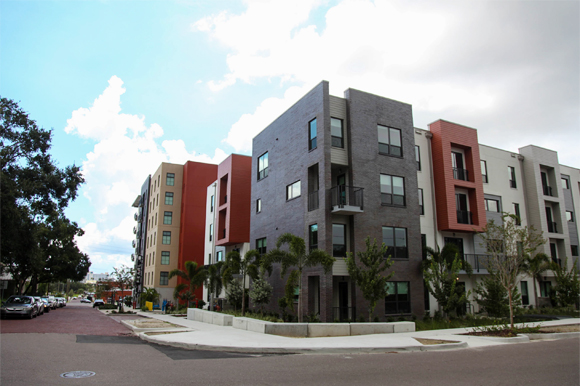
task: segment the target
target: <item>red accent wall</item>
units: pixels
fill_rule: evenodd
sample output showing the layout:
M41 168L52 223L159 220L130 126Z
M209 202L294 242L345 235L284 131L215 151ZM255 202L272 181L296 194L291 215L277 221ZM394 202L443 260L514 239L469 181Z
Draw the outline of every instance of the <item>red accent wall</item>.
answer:
M218 203L217 230L216 245L223 246L238 244L249 242L250 236L251 187L251 182L252 158L248 156L233 154L218 166L218 182L219 190L218 195L219 199ZM227 194L227 202L223 199ZM223 233L225 228L225 238Z
M179 242L178 268L183 270L186 261L196 261L200 267L204 265L204 258L206 211L207 187L216 180L218 166L210 164L189 161L184 164L183 171L183 178L181 208L181 216ZM200 287L195 292L196 299L202 299L204 290ZM178 283L185 283L184 279L178 278Z
M479 145L477 135L477 130L442 120L439 120L429 125L430 130L433 135L432 140L433 165L437 218L437 226L440 231L481 232L486 222L483 187L480 164ZM472 213L473 224L459 224L457 220L455 192L457 187L468 191L469 209ZM454 178L451 153L451 148L458 148L464 150L464 167L468 171L469 181L458 180Z

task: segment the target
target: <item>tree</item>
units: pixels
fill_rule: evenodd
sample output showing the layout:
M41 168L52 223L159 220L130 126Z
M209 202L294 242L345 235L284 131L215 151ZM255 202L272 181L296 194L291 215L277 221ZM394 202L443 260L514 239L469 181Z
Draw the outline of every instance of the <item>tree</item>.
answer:
M362 265L358 266L352 253L347 253L346 263L349 274L361 291L364 297L369 303L368 309L369 315L369 322L371 322L375 307L378 301L387 296L387 281L394 275L394 271L387 275L383 275L383 272L390 268L393 263L389 257L385 259L388 247L383 243L380 250L375 239L371 246L370 237L365 238L366 251L357 253L358 259Z
M226 288L226 298L228 302L234 307L234 310L236 310L242 306L242 302L243 296L242 286L239 279L232 279L228 284Z
M427 258L423 263L423 272L425 284L429 292L434 296L438 303L439 308L447 315L454 312L465 305L471 292L465 293L463 289L457 287L458 274L460 270L464 270L470 275L472 270L469 264L460 258L458 249L453 243L448 243L441 250L438 246L436 250L426 246Z
M253 283L252 287L249 292L249 297L255 304L259 306L261 314L263 315L263 305L269 303L273 291L273 287L268 283L262 275L257 278Z
M564 307L572 306L578 303L580 294L580 290L579 271L577 265L577 260L574 261L570 271L567 270L567 258L565 258L562 264L562 268L559 264L552 262L551 268L555 275L556 285L554 288L555 298L559 306Z
M186 261L184 265L185 270L175 269L169 272L168 278L170 279L176 276L180 277L188 283L184 285L178 285L181 289L178 293L186 288L191 294L185 299L189 308L190 301L195 299L195 290L203 284L207 276L207 272L203 266L198 266L197 262L191 261Z
M60 267L69 267L56 275L82 274L83 277L88 271L88 258L78 250L76 246L68 241L71 231L79 235L78 225L68 221L62 214L70 201L76 198L79 186L84 182L79 167L73 165L62 169L57 167L49 152L51 146L52 132L41 128L12 100L0 98L0 156L2 160L2 166L0 178L1 198L0 246L2 262L17 283L17 289L20 294L26 281L32 277L32 291L36 290L39 275L50 279L53 269ZM55 245L45 243L47 228L51 234L48 238L55 243L61 241L68 246L66 253L49 253L46 249L47 245ZM50 261L46 264L46 257L50 257ZM80 266L74 267L76 260ZM62 276L56 280L69 278Z
M296 267L296 269L291 271L288 280L297 280L299 289L298 306L298 317L300 324L303 320L302 299L302 286L303 272L304 268L322 266L325 273L330 272L334 263L336 260L326 252L318 249L315 249L306 254L305 243L303 239L290 233L284 233L278 238L275 249L267 253L267 262L265 266L272 262L276 262L281 263L281 277L285 276L289 268ZM281 250L280 247L285 244L288 246L288 251Z
M241 275L242 279L241 287L242 295L241 303L242 315L243 317L245 314L245 290L246 276L250 276L250 278L254 280L258 278L258 274L260 262L260 255L257 250L250 250L245 253L243 259L238 251L230 251L226 256L223 274L223 281L226 288L231 284L234 275Z
M496 275L499 282L508 292L508 296L510 313L510 323L512 330L514 327L514 294L519 282L519 275L525 272L525 262L528 256L535 256L538 248L547 241L542 237L542 232L537 232L533 226L517 226L518 218L514 215L504 213L502 217L502 224L496 224L494 220L490 220L479 234L483 241L481 245L486 247L489 255L487 267L488 271L492 272Z
M159 293L153 288L145 288L143 292L141 293L140 298L140 302L142 306L144 306L146 302L150 302L156 305L159 301Z
M526 256L524 261L523 270L528 276L532 278L534 291L535 301L536 307L538 307L538 302L537 285L540 280L541 282L541 277L544 272L550 269L550 260L549 256L544 253L537 253L534 257Z
M111 277L115 281L117 286L120 290L122 295L125 288L131 288L134 274L134 269L126 266L122 266L121 268L114 268ZM123 302L119 302L121 303L120 311L123 312L124 310L123 306Z
M222 290L223 284L222 275L221 273L223 268L224 262L220 261L207 267L207 277L205 283L208 289L210 296L210 302L209 309L213 312L213 296L219 296Z
M508 292L493 273L489 273L491 274L484 276L473 291L479 296L475 300L481 308L482 308L487 312L489 316L502 317L509 315L509 305ZM519 306L521 303L521 297L516 287L514 290L513 303Z

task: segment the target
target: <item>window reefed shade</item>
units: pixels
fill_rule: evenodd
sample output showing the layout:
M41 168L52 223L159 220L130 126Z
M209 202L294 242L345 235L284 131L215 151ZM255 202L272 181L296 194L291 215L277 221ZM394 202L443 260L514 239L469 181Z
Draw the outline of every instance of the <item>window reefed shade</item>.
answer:
M166 178L166 185L169 186L174 186L175 173L167 173Z
M260 180L268 176L268 154L267 152L258 158L258 175L257 179Z
M173 200L174 194L171 192L166 192L165 195L165 205L173 205Z
M344 148L343 125L343 121L340 119L335 118L331 118L331 132L332 142L331 144L333 147Z
M401 131L398 129L386 127L387 126L377 125L378 129L379 153L387 155L402 157L402 150Z
M309 122L309 150L314 150L317 146L317 123L316 119L313 119L313 120Z
M171 244L171 232L169 231L163 231L162 242L162 244L168 245Z
M160 285L168 285L168 272L160 272Z
M170 211L165 211L164 213L164 217L163 224L166 225L171 225L172 223L172 212Z
M289 200L300 196L301 194L301 181L297 181L287 186L287 195L286 199Z
M169 265L170 263L170 252L168 251L162 251L161 254L161 265Z

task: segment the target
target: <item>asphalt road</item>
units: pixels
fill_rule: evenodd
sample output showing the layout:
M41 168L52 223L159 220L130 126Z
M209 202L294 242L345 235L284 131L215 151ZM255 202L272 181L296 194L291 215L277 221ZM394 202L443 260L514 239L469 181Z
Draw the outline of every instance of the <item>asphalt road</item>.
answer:
M0 383L4 385L195 385L446 385L580 385L580 338L449 351L346 355L274 355L266 356L194 351L149 344L127 335L128 330L114 319L87 307L76 307L72 305L55 311L54 315L75 317L78 322L84 319L83 326L71 327L71 333L8 332L2 320L0 340L1 368ZM47 318L51 313L32 320L15 320L25 329L31 330L34 324L53 323ZM61 378L61 374L73 371L90 371L96 373L92 377L74 380ZM86 333L95 328L100 334Z

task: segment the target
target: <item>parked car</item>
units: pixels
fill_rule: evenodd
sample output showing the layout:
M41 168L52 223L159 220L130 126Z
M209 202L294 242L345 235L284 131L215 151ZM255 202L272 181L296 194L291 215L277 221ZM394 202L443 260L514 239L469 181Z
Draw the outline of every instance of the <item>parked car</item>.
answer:
M46 301L48 303L49 309L56 309L56 302L53 296L43 296L42 299Z
M66 301L65 298L61 297L55 297L55 299L57 302L57 307L61 308L65 306L66 305Z
M103 300L101 299L95 299L93 306L93 308L98 307L99 307L105 304Z
M0 313L2 318L9 316L19 316L31 319L37 316L38 312L38 306L36 301L33 296L19 295L10 296L6 302L2 304Z
M34 296L34 298L37 304L38 310L38 311L37 315L41 315L44 314L45 310L45 304L42 300L40 296Z
M84 298L79 301L82 303L92 303L91 300Z

